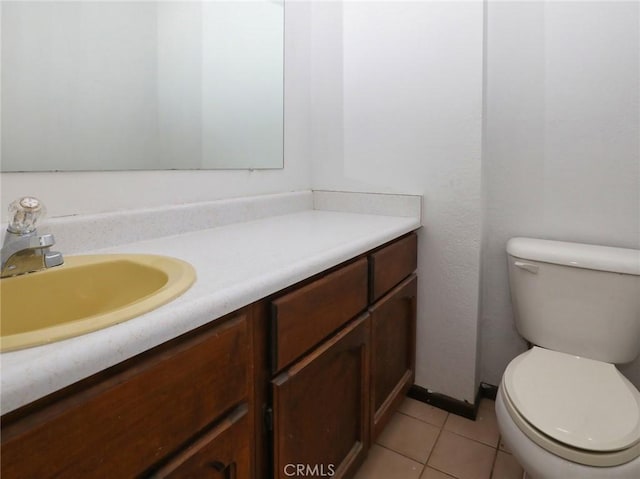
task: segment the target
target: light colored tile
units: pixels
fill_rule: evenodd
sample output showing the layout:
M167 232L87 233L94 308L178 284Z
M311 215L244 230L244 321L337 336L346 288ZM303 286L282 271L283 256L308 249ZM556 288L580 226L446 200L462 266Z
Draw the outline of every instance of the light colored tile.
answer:
M521 479L523 475L523 470L522 468L513 456L502 451L498 451L493 470L492 479Z
M454 477L427 466L420 477L420 479L451 479Z
M477 416L475 421L458 416L450 413L444 426L444 429L457 434L483 443L493 447L498 447L499 431L494 408L494 401L483 399L480 404Z
M377 441L380 445L406 456L421 463L425 464L440 432L439 428L403 414L396 413L379 437Z
M447 418L448 413L443 410L422 402L407 397L401 404L399 408L400 412L441 428L444 424Z
M459 479L489 479L496 451L495 449L480 443L443 430L430 457L428 463L429 466L451 475Z
M374 444L369 451L367 459L355 475L354 479L418 479L423 468L423 465L394 452Z
M503 437L500 437L499 442L499 449L510 454L512 453L504 442L502 438Z

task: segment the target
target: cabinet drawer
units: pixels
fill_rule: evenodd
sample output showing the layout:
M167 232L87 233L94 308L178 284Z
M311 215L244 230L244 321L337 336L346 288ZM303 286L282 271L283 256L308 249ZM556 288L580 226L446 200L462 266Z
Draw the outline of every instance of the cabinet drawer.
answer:
M367 259L363 258L331 273L272 302L272 372L281 370L366 308L367 304Z
M248 413L248 406L244 404L231 413L219 424L206 433L174 458L166 465L149 477L154 479L245 479L251 476Z
M401 281L416 270L417 266L417 236L414 232L403 238L373 253L369 257L370 284L369 297L370 302L373 303Z
M249 328L246 316L242 314L205 331L172 341L87 381L87 387L54 402L30 414L3 426L2 445L2 477L27 478L64 477L74 478L109 477L120 478L137 476L168 454L176 450L193 436L246 397L248 385Z

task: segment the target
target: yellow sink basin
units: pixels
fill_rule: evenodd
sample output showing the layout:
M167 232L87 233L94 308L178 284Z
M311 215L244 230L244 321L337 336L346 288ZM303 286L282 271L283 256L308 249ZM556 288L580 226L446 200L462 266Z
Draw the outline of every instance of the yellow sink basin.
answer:
M195 282L196 274L192 266L184 261L169 257L153 255L88 255L66 257L63 265L46 270L0 280L0 352L14 350L47 343L87 333L119 323L150 311L174 299L186 291Z

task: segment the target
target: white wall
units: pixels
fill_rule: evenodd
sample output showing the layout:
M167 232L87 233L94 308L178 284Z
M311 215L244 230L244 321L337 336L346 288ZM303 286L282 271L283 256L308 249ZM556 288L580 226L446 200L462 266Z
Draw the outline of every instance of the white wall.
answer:
M4 173L0 175L0 193L1 221L6 221L6 208L10 201L25 194L35 195L44 201L51 216L111 211L136 207L148 207L267 193L310 189L309 98L309 52L310 6L304 3L292 2L287 4L285 18L285 120L284 169L268 170L139 171L39 173Z
M640 247L640 4L636 2L490 2L488 6L485 148L483 157L484 233L482 278L481 379L498 385L506 364L525 347L515 330L508 289L505 242L516 235L635 248ZM622 370L640 388L640 360Z
M473 403L477 388L476 375L480 238L480 175L482 83L483 7L481 2L401 2L316 2L312 8L312 77L311 87L313 186L318 189L424 194L424 228L419 237L419 288L416 384Z

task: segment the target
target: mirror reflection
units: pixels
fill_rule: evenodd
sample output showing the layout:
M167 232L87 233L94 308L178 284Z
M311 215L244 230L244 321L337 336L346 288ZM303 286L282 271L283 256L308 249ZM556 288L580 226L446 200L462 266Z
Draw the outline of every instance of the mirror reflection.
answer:
M282 168L283 164L283 5L282 1L1 1L2 68L1 99L2 114L2 171Z

